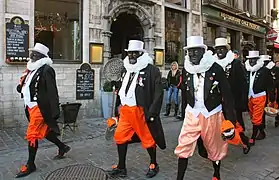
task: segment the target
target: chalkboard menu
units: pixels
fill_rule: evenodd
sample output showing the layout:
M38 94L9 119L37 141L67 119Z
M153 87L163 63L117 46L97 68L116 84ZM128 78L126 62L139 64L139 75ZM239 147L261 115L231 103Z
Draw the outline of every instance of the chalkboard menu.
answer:
M16 17L11 18L10 22L6 22L6 61L7 63L20 62L27 62L28 60L29 54L28 50L29 46L29 25L25 24L24 20L20 17L18 16L14 16Z
M77 69L76 74L76 99L79 100L83 100L94 99L94 71L88 63L85 63L81 65L80 69Z

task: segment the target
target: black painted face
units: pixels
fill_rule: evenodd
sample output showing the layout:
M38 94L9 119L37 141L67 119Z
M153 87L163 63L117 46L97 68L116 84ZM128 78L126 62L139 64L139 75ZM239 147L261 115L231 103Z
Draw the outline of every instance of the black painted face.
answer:
M40 59L46 57L44 55L40 53L35 51L31 51L30 56L29 55L31 62L35 62Z
M215 48L216 53L219 59L224 59L226 56L228 52L228 50L226 46L219 46Z
M252 58L248 60L250 61L249 62L250 66L253 66L257 64L257 60L260 58Z
M144 53L137 51L130 51L127 53L129 58L129 62L130 64L134 64L137 63L137 59Z
M193 65L199 65L202 58L205 52L205 49L200 47L196 47L198 48L192 48L188 49L188 54L190 61Z

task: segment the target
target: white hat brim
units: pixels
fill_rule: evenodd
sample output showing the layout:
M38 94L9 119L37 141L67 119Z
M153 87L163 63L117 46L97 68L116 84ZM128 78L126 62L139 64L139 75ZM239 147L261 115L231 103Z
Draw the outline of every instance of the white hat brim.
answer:
M225 46L229 48L231 46L228 44L219 44L221 45L216 45L212 47L214 48L222 46Z
M261 56L246 56L246 58L259 58Z
M46 53L37 49L31 48L27 49L30 51L33 51L38 52L48 57L48 55L46 54L44 54Z
M127 52L135 51L142 52L146 52L146 50L142 49L133 49L135 50L131 49L123 49Z
M207 50L207 46L205 45L194 45L190 46L187 46L182 49L187 50L191 48L196 48L200 47L205 49L206 50Z

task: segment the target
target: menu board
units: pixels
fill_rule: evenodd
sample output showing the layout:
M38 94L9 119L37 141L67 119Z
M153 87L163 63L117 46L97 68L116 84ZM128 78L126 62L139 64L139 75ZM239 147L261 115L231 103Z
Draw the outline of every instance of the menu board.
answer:
M77 69L76 74L76 99L79 100L83 100L94 99L94 71L88 63L85 63L81 65L80 69Z
M28 60L29 54L28 50L29 46L29 25L25 24L24 20L20 17L18 16L14 16L16 17L11 18L10 22L6 22L6 62L10 63L15 62L27 62Z

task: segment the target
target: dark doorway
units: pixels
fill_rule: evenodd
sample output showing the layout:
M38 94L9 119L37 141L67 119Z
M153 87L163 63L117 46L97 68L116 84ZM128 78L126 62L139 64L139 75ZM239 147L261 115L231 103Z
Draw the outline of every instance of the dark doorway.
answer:
M144 31L139 21L135 15L125 13L121 13L116 19L115 18L111 26L111 32L113 33L110 40L111 50L111 56L114 57L125 58L126 54L124 50L128 47L128 43L130 39L137 40L143 40Z

